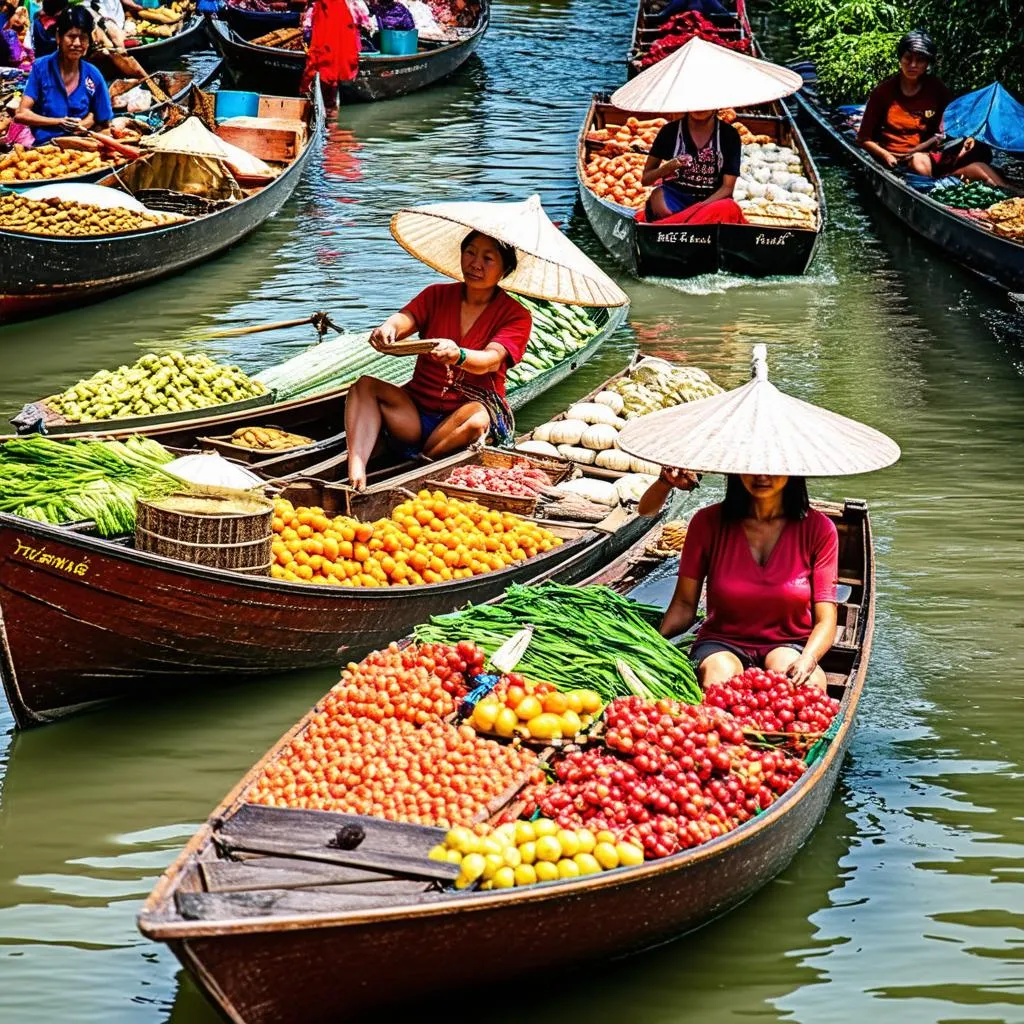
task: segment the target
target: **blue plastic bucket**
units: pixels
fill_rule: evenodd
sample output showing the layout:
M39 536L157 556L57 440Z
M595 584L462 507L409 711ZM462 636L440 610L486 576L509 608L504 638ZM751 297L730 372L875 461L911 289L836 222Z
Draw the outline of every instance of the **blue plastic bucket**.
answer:
M240 116L258 117L260 93L244 91L220 90L215 93L215 117L219 120Z
M417 29L407 30L381 29L380 34L380 52L385 55L397 56L416 55L418 48L418 33Z

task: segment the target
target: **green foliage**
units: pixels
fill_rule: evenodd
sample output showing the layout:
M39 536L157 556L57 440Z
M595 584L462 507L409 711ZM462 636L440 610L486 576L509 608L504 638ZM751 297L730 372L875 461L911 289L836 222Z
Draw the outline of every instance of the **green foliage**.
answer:
M898 68L895 52L901 32L872 31L855 35L847 34L834 35L815 45L811 52L817 66L819 92L828 103L861 102L880 80L896 72Z

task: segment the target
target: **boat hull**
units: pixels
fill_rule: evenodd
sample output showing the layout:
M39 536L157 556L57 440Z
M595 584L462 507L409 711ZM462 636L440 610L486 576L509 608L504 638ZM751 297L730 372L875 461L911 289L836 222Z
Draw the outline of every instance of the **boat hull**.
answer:
M526 562L467 580L409 589L388 588L364 592L291 584L194 566L10 516L0 516L0 676L18 727L42 724L99 702L181 691L184 679L198 683L337 664L402 636L429 616L495 598L512 582L526 582L548 572L569 583L597 570L631 544L645 527L638 517L614 534L589 534Z
M484 4L476 33L465 40L409 56L384 56L362 55L357 76L353 81L339 83L338 96L339 103L362 103L396 98L423 89L452 75L469 59L486 32L489 22L489 6ZM214 45L235 77L241 80L271 84L276 91L298 94L306 59L303 53L252 44L220 23L211 23L210 32Z
M167 62L184 55L204 48L208 41L205 19L199 15L194 15L186 27L170 38L141 46L129 48L127 53L136 59L145 70L150 72L160 70Z
M226 209L193 220L152 231L100 238L74 238L62 239L0 231L0 323L46 315L67 307L94 302L172 275L211 258L237 244L280 210L297 186L323 127L323 108L318 102L310 126L311 141L286 171L257 194Z
M300 19L299 10L267 11L246 10L229 3L222 3L220 9L220 16L231 30L245 40L249 40L278 29L298 26Z
M881 167L866 153L836 130L819 107L799 92L797 98L801 113L853 173L862 189L918 235L939 249L948 258L1000 288L1017 292L1024 291L1024 245L1002 238L952 211L910 187L895 175Z

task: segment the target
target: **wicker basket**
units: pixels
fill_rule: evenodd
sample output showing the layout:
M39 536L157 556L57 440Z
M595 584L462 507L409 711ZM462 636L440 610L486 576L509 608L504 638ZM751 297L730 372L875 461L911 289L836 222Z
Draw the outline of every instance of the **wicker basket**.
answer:
M272 559L272 529L273 503L260 496L232 497L213 494L175 494L149 501L137 501L136 549L199 565L255 575L268 575Z
M525 463L546 473L549 477L553 485L562 482L574 470L571 463L526 453L486 447L479 451L479 464L491 468L508 468Z

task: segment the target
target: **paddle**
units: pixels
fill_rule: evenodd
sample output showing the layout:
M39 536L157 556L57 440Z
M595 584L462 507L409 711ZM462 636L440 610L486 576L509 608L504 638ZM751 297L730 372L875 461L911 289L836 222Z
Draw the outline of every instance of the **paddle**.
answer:
M343 329L334 323L326 312L315 312L304 318L277 322L260 326L240 328L210 332L194 340L204 340L237 337L274 330L281 330L308 324L312 324L321 336L326 335L328 328L340 334L344 333Z
M104 134L90 130L84 130L84 134L100 142L105 146L124 156L130 160L137 160L141 155L141 150L135 148L120 142Z

